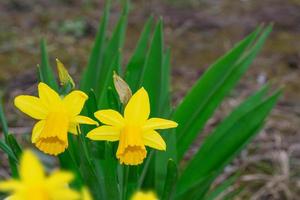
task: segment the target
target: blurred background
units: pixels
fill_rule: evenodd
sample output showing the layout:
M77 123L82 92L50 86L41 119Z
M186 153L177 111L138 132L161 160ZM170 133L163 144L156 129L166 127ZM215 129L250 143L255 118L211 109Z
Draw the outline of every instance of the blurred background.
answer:
M236 171L241 171L237 183L229 189L242 188L234 199L297 199L300 195L300 0L294 0L178 0L132 0L126 40L123 51L125 55L125 62L133 51L138 37L147 18L152 15L156 18L163 17L165 25L165 40L172 53L172 86L174 97L174 104L178 103L182 97L209 65L260 24L274 23L274 29L263 50L240 83L221 106L197 141L195 145L186 158L193 154L201 143L202 139L229 111L246 97L267 82L276 87L284 87L284 93L268 121L266 126L242 154L228 167L218 181L222 181ZM13 97L21 93L31 94L35 93L37 80L36 66L39 62L39 41L43 36L47 41L52 67L56 57L63 62L77 82L80 73L86 65L103 8L104 2L99 0L0 0L0 89L5 98L5 110L9 121L10 131L16 134L20 141L24 141L29 136L22 133L31 131L33 122L17 112L12 105ZM120 13L120 1L113 1L111 20L111 31ZM5 162L1 162L0 173L0 179L9 175L5 167Z

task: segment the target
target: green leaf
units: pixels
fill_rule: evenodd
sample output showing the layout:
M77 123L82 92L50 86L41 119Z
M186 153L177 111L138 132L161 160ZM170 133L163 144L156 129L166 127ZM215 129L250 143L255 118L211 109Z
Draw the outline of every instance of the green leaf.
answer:
M105 46L106 41L105 41L107 25L108 24L110 7L111 3L110 0L106 0L105 3L105 7L101 22L99 26L99 27L93 47L93 48L90 55L87 67L84 72L80 82L80 89L86 92L90 91L90 89L92 89L96 92L97 82L99 79L101 67L103 60L103 54Z
M172 199L174 192L177 179L178 175L178 171L176 162L171 159L168 161L167 168L167 174L165 184L163 190L163 194L161 199L164 200L168 200Z
M4 109L2 103L2 96L0 96L0 120L3 132L5 138L6 140L9 133L8 132L8 127L6 118L4 113Z
M149 95L151 107L151 115L153 116L157 115L160 109L160 107L162 96L161 91L162 93L162 88L163 54L163 25L162 20L159 20L159 21L156 26L151 44L145 63L145 65L141 78L142 85L147 91Z
M11 149L4 141L0 140L0 149L3 149L1 150L9 156L9 158L10 158L16 163L18 163L18 159L17 158Z
M204 200L214 200L216 199L222 194L236 181L237 177L238 176L233 176L231 177L230 177L223 182L218 185L211 191L205 196Z
M177 162L176 144L176 137L175 128L170 130L160 131L161 136L162 136L166 143L167 148L164 152L159 151L155 152L155 179L155 184L157 194L162 194L167 174L167 166L170 159ZM162 84L161 91L162 97L160 111L160 117L169 118L171 114L170 81L170 52L168 49L164 56L164 60L162 72Z
M251 97L235 109L213 132L208 138L206 138L202 146L183 172L178 182L177 189L177 194L182 195L187 193L191 194L190 187L194 186L196 190L197 183L209 174L216 171L215 178L222 170L242 149L249 141L260 129L264 123L265 119L275 104L280 94L279 90L271 96L258 102L255 102L266 92L266 88L262 88L258 93ZM199 196L198 192L197 196Z
M18 160L19 160L22 153L22 149L18 142L17 142L15 138L12 134L8 134L7 141L7 142L11 148L14 153L14 154Z
M151 31L153 24L153 17L150 17L146 23L143 29L142 33L140 37L137 45L133 54L128 63L126 72L125 79L128 84L133 92L137 91L139 89L140 85L141 77L143 70L145 62L148 45Z
M46 41L43 39L42 38L40 43L41 59L41 64L39 69L40 79L41 81L45 83L53 89L57 91L58 91L58 85L55 78L54 73L50 66L49 61L49 59L47 51Z
M120 71L121 50L123 46L126 28L127 24L128 12L126 8L127 7L125 7L116 27L110 40L105 50L104 55L103 61L99 76L97 80L97 86L95 91L97 96L97 94L99 94L98 99L98 105L101 109L102 108L107 106L107 91L109 86L112 86L113 74L114 70L118 72Z
M112 144L108 142L106 142L105 145L105 160L102 161L103 168L104 172L105 188L106 192L106 199L116 199L116 200L120 198L120 192L118 187L117 178L117 161L115 158L115 153L114 155Z
M245 72L262 46L264 42L271 30L270 26L263 31L263 32L254 44L253 43L256 39L261 29L257 30L243 40L224 56L211 66L197 82L178 107L174 114L174 119L179 125L177 129L178 160L181 160L187 150L198 134L203 128L208 119L211 117L214 111L222 101L224 98L237 83L238 81Z

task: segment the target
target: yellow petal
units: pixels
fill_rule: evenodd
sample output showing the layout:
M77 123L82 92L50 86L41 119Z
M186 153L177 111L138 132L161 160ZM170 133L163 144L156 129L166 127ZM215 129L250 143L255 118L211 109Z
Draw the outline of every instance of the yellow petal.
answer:
M108 109L106 110L101 110L94 113L94 116L101 122L107 125L116 126L116 127L120 127L124 126L124 119L120 113L114 110Z
M79 115L83 107L85 102L88 98L88 97L84 92L77 90L75 91L73 91L66 96L64 97L63 102L67 109L69 114L69 116L74 116Z
M73 123L82 124L97 125L97 126L99 125L97 121L96 123L96 121L91 119L91 118L84 116L79 115L74 117L71 119L72 124Z
M74 175L72 173L63 171L56 171L54 172L48 177L47 182L49 185L53 187L61 185L63 186L69 183L74 179Z
M74 135L78 135L78 130L80 135L81 131L80 133L80 127L78 123L69 123L69 125L68 132L74 134Z
M145 132L143 135L144 144L147 146L151 147L155 149L162 150L166 150L166 144L165 142L158 132L154 131L147 131L149 132Z
M42 121L37 122L33 128L32 135L31 139L32 143L35 143L42 132L43 129L45 125L45 120L40 120Z
M144 131L158 129L163 129L174 128L178 126L178 124L177 123L173 121L160 118L151 118L148 120L147 121L143 127L143 129Z
M87 189L89 188L83 187L81 191L82 200L93 200L93 199L89 190Z
M132 197L131 196L130 200L158 200L157 196L153 192L149 191L147 192L139 191L135 193L134 193Z
M44 119L46 116L48 112L47 108L43 105L39 98L33 96L25 95L20 95L15 98L14 101L15 106L24 113L35 119Z
M60 200L80 200L80 196L79 192L76 191L70 188L66 187L62 188L61 188L54 191L51 196L51 199Z
M105 125L94 129L87 134L87 137L91 139L92 140L97 140L104 141L102 140L109 141L115 141L119 140L120 130L118 128L110 126L105 126Z
M44 172L43 167L37 158L31 151L27 150L25 150L21 158L20 169L20 177L23 182L28 184L33 183L40 182L44 180L45 176Z
M148 94L146 90L143 87L137 91L131 98L126 106L124 114L126 122L130 124L141 125L144 123L145 123L149 116L150 112L150 106Z
M5 192L14 191L19 189L23 186L22 185L20 181L11 179L12 180L2 181L0 183L0 191Z
M61 99L56 91L55 91L46 84L42 82L40 82L38 86L38 90L39 96L42 102L50 108L48 109L54 109L60 106L61 102Z

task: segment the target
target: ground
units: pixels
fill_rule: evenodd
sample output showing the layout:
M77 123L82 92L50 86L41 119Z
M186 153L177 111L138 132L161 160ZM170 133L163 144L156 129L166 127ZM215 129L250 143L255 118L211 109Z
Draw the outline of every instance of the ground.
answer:
M218 181L221 181L237 170L241 171L241 176L231 190L240 187L244 188L235 199L242 199L246 198L257 199L296 199L300 194L300 98L300 0L268 0L264 1L250 0L231 1L227 0L189 0L183 1L177 0L159 1L161 0L141 1L135 0L132 4L125 47L124 46L125 61L131 54L143 24L151 14L156 18L162 16L165 23L165 35L167 46L171 48L172 54L172 75L174 99L176 105L182 97L210 64L261 23L274 23L274 29L262 52L239 84L217 111L187 157L191 156L201 144L202 139L231 109L266 82L270 82L275 87L282 87L284 92L278 104L274 110L265 127L257 137L225 171ZM39 51L38 44L41 37L47 38L52 64L57 56L69 68L71 73L76 79L86 64L103 7L103 3L95 0L32 0L28 1L14 0L1 0L0 5L0 87L3 92L11 132L24 140L24 132L30 132L32 121L25 118L12 107L12 98L16 95L22 93L34 93L36 84L36 66L39 62ZM115 23L120 11L120 6L114 2L111 18L111 24ZM7 176L5 168L1 166L0 177Z

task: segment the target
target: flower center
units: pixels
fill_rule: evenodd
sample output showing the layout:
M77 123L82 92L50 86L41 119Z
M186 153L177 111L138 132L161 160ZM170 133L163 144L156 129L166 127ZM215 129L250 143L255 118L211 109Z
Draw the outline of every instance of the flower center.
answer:
M68 146L68 134L69 120L67 115L63 112L50 112L45 120L45 124L41 133L38 139L37 138L36 146L42 151L49 154L56 155L63 152Z

